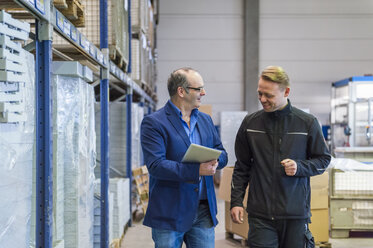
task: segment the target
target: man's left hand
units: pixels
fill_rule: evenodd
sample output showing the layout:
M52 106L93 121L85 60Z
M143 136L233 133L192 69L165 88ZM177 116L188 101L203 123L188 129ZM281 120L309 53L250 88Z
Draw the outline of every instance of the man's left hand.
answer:
M283 166L285 170L286 175L289 176L294 176L296 174L297 168L297 163L293 160L289 159L285 159L281 161L281 163Z

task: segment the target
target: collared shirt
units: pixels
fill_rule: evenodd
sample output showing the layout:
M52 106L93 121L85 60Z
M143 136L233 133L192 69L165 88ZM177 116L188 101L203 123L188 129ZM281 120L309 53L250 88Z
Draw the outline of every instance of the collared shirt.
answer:
M198 119L199 112L198 109L193 109L191 113L190 120L190 128L188 125L182 118L182 113L179 108L174 105L170 99L169 101L171 105L175 110L178 114L183 127L186 133L189 138L190 142L196 144L201 145L201 137L198 128L196 128L196 126ZM204 176L202 176L199 185L199 198L200 200L205 199L207 199L207 193L205 180Z

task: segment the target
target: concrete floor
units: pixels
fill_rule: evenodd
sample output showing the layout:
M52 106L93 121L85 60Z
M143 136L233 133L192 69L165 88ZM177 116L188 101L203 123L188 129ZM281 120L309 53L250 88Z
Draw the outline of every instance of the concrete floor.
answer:
M127 229L121 248L150 248L154 246L151 236L151 229L142 225L142 223L133 223L133 226ZM225 239L224 206L224 201L218 199L218 217L219 223L215 231L216 240L215 245L216 248L223 248L242 247L239 240L234 241ZM360 238L352 238L348 239L331 239L328 241L332 244L332 248L373 248L373 239L369 238L362 239Z

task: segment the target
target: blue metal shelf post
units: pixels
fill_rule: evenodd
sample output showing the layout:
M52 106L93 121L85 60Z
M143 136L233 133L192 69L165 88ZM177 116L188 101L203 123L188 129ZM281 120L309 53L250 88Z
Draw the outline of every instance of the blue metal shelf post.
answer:
M126 136L127 140L126 145L127 149L126 158L127 178L128 177L130 181L129 185L130 207L130 217L129 226L132 226L132 161L131 157L132 153L132 105L133 89L130 87L127 88L126 102L127 114L126 118L127 122Z
M52 27L47 21L37 21L36 58L36 143L36 235L35 240L36 244L36 248L52 248L53 206L53 161L52 114L52 99L51 76L52 51L51 46L51 41Z
M109 74L109 70L106 68L101 68L100 98L101 106L101 176L101 244L101 248L109 248L109 197L108 199L109 191L109 120ZM106 58L108 59L108 21L107 0L100 0L100 48Z

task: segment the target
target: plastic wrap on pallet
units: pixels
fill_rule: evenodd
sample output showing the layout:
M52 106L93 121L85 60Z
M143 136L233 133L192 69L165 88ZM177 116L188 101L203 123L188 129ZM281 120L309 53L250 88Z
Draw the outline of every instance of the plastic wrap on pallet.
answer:
M126 113L126 103L120 102L110 102L109 105L109 133L110 137L109 142L110 150L109 148L110 166L110 177L124 177L127 175L126 164L126 156L127 152L126 149ZM95 106L96 133L97 135L96 143L97 149L97 160L100 161L101 159L100 151L101 145L100 127L101 117L100 108L100 103L96 103ZM96 178L100 178L100 163L98 163L95 172Z
M132 158L132 168L137 168L143 165L143 156L141 147L140 136L140 126L142 121L144 117L144 107L141 106L137 103L133 103L132 106Z
M109 200L109 226L112 227L112 239L120 238L123 234L125 225L127 224L130 218L130 214L129 203L130 205L129 196L129 178L110 178L109 183L109 193L115 195L111 206ZM97 187L96 188L96 193L100 193L100 180L96 180ZM110 208L114 208L112 214L110 212ZM110 219L110 218L112 218L112 223Z
M220 134L222 142L223 145L229 155L228 161L228 165L234 165L236 161L236 159L234 149L235 140L237 132L244 118L247 114L247 112L245 111L224 111L220 113Z
M133 32L142 32L147 33L148 29L149 9L149 7L151 4L149 0L131 0L131 24Z
M0 204L0 247L29 247L30 237L31 212L32 200L32 170L34 155L33 156L35 128L35 81L34 56L26 52L27 69L26 76L26 83L16 87L24 87L24 91L23 98L25 110L25 122L17 123L0 123L0 194L2 197ZM7 87L14 88L14 84L1 83L0 89L5 91Z
M100 183L100 179L96 179L95 182L96 187L95 187L94 208L94 244L93 248L101 248L101 212ZM114 193L109 192L109 241L113 240L113 226L114 200Z
M95 147L94 106L94 95L93 88L80 78L67 76L55 75L53 76L56 95L55 100L56 129L54 136L56 145L54 150L56 157L54 165L56 173L54 176L56 181L54 189L54 237L55 241L58 242L63 238L65 248L72 247L93 247L93 203L94 187Z
M330 164L329 168L332 172L331 171L332 179L331 181L332 185L332 195L334 196L338 195L347 196L357 195L362 196L373 196L373 163L362 163L352 159L337 158L333 158Z

